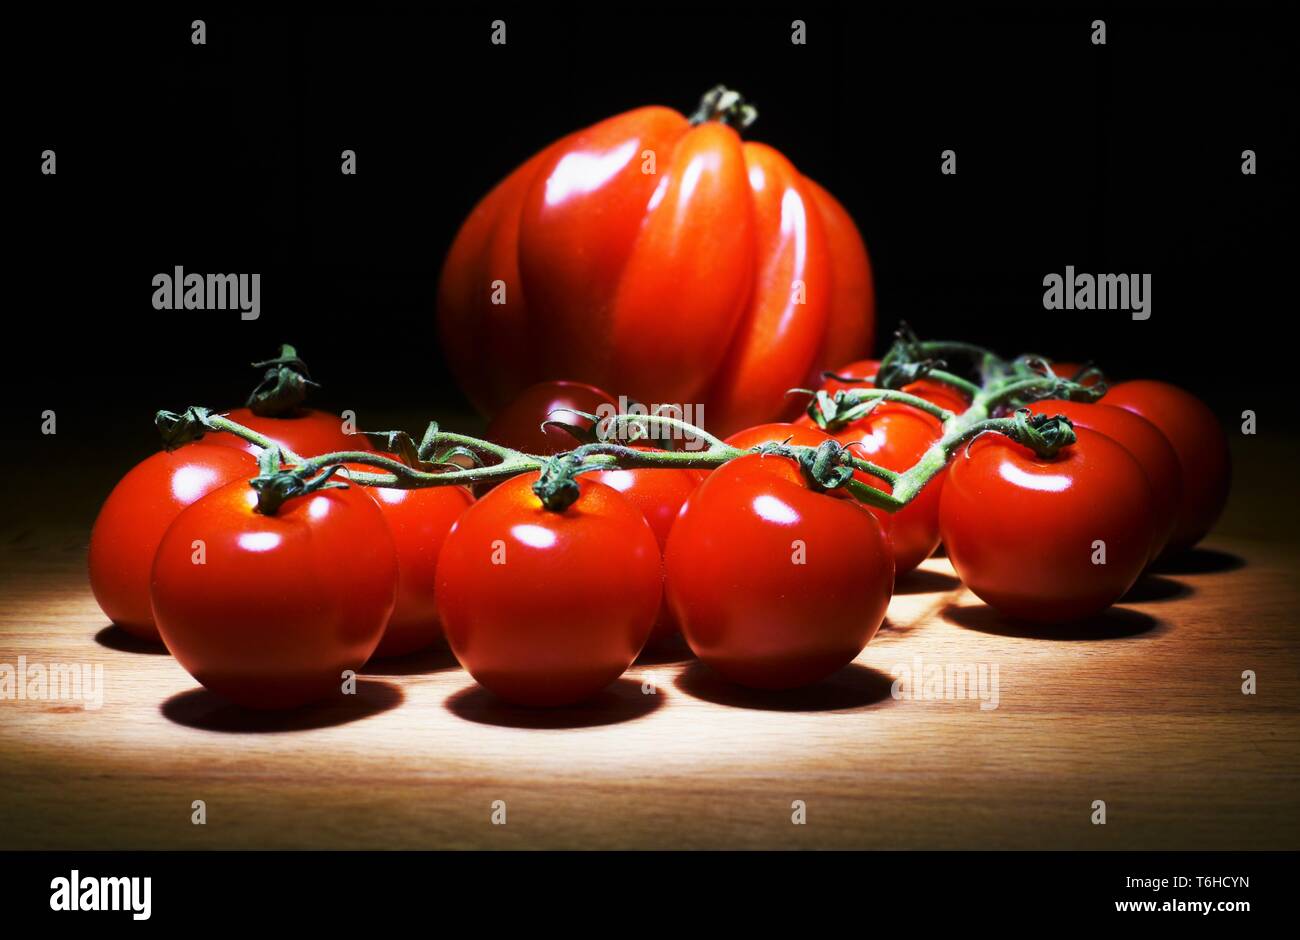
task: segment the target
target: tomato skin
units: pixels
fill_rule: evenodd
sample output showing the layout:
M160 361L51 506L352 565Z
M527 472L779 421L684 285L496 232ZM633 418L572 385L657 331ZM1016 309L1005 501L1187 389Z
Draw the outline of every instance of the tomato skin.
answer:
M241 480L215 490L183 511L164 534L152 569L151 596L160 635L179 663L207 689L237 704L258 710L291 708L341 694L344 670L359 670L374 652L393 610L399 569L394 544L382 511L361 488L327 489L286 501L274 517L255 512L256 493ZM195 539L205 543L205 564L192 563Z
M617 491L643 514L655 536L662 554L672 527L683 505L700 483L701 477L697 471L686 469L653 469L639 468L592 472L588 477ZM665 597L660 606L660 610L649 639L650 643L661 642L677 632L678 626ZM636 450L654 451L649 446L633 445Z
M1208 533L1220 516L1227 499L1231 475L1230 457L1226 435L1214 413L1196 397L1171 384L1152 380L1136 380L1117 384L1109 389L1101 400L1104 404L1123 408L1144 417L1165 435L1178 457L1182 473L1182 493L1177 522L1165 552L1172 553L1191 548Z
M257 474L257 463L251 456L227 447L214 447L203 440L172 451L156 452L128 472L109 494L92 529L89 547L89 576L93 595L106 616L129 633L148 642L161 643L154 621L149 595L150 572L159 543L168 526L187 506L217 488L235 480L248 479Z
M237 408L225 414L229 419L267 437L301 457L311 457L339 451L366 451L371 449L364 435L349 435L343 431L341 418L315 409L300 409L296 415L288 417L265 417L257 415L247 408ZM262 451L259 447L230 433L216 432L204 435L203 442L240 449L255 456Z
M816 447L832 437L805 417L794 423L774 422L745 429L728 437L725 442L734 447L747 450L765 443L788 443L793 446L805 446ZM873 507L864 507L875 516L881 527L893 552L897 517L907 510L894 513ZM841 441L860 459L870 459L860 441ZM855 476L861 481L883 490L886 484L871 475L855 471ZM908 569L898 566L895 573L900 573Z
M1140 465L1121 445L1099 433L1079 427L1076 442L1048 460L1001 435L985 434L960 451L949 466L940 506L940 529L948 556L962 581L982 600L1007 616L1042 623L1064 622L1093 616L1120 599L1136 580L1148 560L1154 532L1151 488ZM1105 541L1106 564L1092 564L1095 540Z
M883 404L861 419L834 433L832 437L846 445L851 445L856 456L900 473L910 469L942 434L942 427L936 419L907 405ZM888 518L890 539L898 575L912 570L932 554L939 542L939 507L946 470L942 470L927 482L908 505L892 514L873 509L874 513ZM889 492L893 489L888 483L867 473L857 472L858 479L884 492Z
M519 393L490 423L485 436L489 440L530 454L550 455L573 449L582 443L565 431L557 428L541 429L542 422L552 420L589 429L593 424L564 409L574 409L586 413L597 413L598 408L617 406L612 397L600 389L580 382L564 381L548 381L535 384Z
M873 515L851 499L809 490L797 466L785 457L752 455L736 459L714 471L688 500L670 534L665 556L668 600L695 655L731 682L759 689L789 689L816 683L852 661L879 629L893 589L894 562L881 526ZM802 563L796 563L796 542L802 542Z
M398 567L397 592L392 614L373 656L394 658L434 645L443 639L436 603L436 568L442 547L453 524L474 501L468 491L458 485L413 489L365 487L382 511L395 545Z
M1053 400L1036 401L1031 407L1034 412L1051 416L1059 414L1069 418L1074 425L1101 433L1120 444L1134 457L1142 468L1151 486L1153 498L1154 537L1149 560L1154 560L1163 551L1174 531L1182 496L1182 473L1176 453L1160 430L1136 413L1106 404Z
M578 501L562 512L545 510L531 488L537 473L509 478L468 509L454 525L443 546L437 569L437 603L446 637L456 658L475 680L502 699L516 704L547 707L573 704L593 697L623 674L646 643L659 608L663 576L659 547L650 525L632 503L608 487L580 475Z
M530 381L564 376L606 387L647 403L704 403L709 427L723 434L785 412L787 388L801 385L826 357L862 356L869 347L875 318L871 266L855 224L835 198L800 174L782 154L760 143L743 141L733 129L713 120L694 125L671 108L645 107L615 116L563 138L513 172L478 204L453 241L439 283L438 320L443 347L471 401L491 415ZM498 279L506 291L494 301L489 284ZM644 172L647 151L655 154L655 173ZM500 351L487 338L506 337ZM790 286L798 281L806 288L797 297Z
M962 393L950 385L933 379L922 379L902 387L902 391L914 395L955 413L962 413L969 405L969 401ZM880 360L862 359L832 370L834 375L849 379L858 379L862 381L845 382L835 378L826 378L819 388L832 396L836 391L875 387L874 378L879 369ZM800 420L812 421L806 417Z

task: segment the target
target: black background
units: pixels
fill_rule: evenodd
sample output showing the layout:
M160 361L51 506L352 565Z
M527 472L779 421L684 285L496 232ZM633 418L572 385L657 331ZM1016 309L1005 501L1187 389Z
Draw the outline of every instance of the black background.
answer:
M761 113L749 136L773 144L838 196L858 221L873 259L878 293L878 352L904 317L923 334L1099 362L1114 374L1159 376L1190 386L1227 417L1279 387L1277 338L1292 318L1295 39L1275 8L1179 7L1137 13L1094 7L838 12L800 5L799 11L614 5L592 11L558 5L502 11L442 10L359 18L249 18L206 12L207 46L190 44L192 12L15 20L9 38L17 131L9 147L13 250L6 373L19 406L4 424L7 437L38 438L41 410L57 410L60 434L109 431L147 447L155 408L237 405L258 377L246 364L294 341L326 388L315 401L328 408L464 408L441 359L432 311L440 262L465 213L502 175L554 138L617 112L653 102L691 111L702 91L721 81L746 93ZM1042 278L1069 265L1080 271L1152 273L1152 319L1136 323L1124 312L1045 312ZM262 273L262 318L244 323L235 311L153 311L151 278L180 264L189 271ZM338 172L343 148L358 152L358 176ZM41 176L39 154L57 150L58 176ZM508 45L490 45L490 22L507 20ZM957 151L957 176L940 175L940 152ZM807 46L790 44L793 17L807 21ZM1258 153L1258 176L1240 173L1242 149ZM1093 46L1091 21L1106 19L1107 45Z

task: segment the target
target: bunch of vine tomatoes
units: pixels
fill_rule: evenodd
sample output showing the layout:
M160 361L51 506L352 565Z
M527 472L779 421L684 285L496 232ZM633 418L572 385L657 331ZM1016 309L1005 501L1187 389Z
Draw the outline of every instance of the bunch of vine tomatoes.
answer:
M820 681L853 660L879 630L896 582L943 544L960 579L985 602L1007 616L1052 623L1091 617L1120 599L1156 557L1193 546L1214 523L1226 498L1229 472L1225 437L1210 409L1182 390L1153 380L1112 386L1098 402L1041 401L1032 410L1068 417L1077 440L1049 458L997 433L968 441L909 503L893 514L864 504L842 489L824 489L772 445L819 445L833 439L855 455L900 474L932 453L945 428L933 414L890 400L847 422L824 421L814 412L794 422L758 425L733 434L726 443L747 453L711 469L614 467L578 476L577 498L561 511L545 506L535 489L539 473L523 473L476 492L459 485L407 489L348 485L292 495L272 515L258 510L258 461L242 439L223 432L152 455L129 472L109 495L91 534L89 580L106 616L138 637L161 642L202 685L235 703L254 708L289 708L328 698L372 657L400 655L444 642L476 681L509 702L542 707L587 701L616 680L646 647L680 633L698 658L731 682L760 689L789 689ZM553 423L558 413L586 416L615 401L607 392L579 382L544 382L525 391L489 425L488 440L538 456L565 452L575 442ZM334 417L296 405L279 417L232 411L231 417L301 456L366 450ZM903 390L957 414L970 403L961 389L924 377ZM861 360L833 372L821 391L870 386L880 363ZM885 491L890 484L855 471L865 483ZM336 478L364 468L344 463Z

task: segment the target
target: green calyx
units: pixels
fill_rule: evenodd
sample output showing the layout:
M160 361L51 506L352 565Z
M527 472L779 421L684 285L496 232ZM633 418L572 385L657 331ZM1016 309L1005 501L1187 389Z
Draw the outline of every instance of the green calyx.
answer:
M718 84L703 95L699 105L689 120L693 126L710 121L717 121L742 132L757 120L758 112L754 105L745 101L743 94Z
M280 354L276 358L252 364L254 368L261 368L265 370L262 380L249 396L245 405L255 414L262 417L284 417L294 414L305 400L308 387L318 385L309 379L307 367L292 345L282 344Z
M208 421L211 412L205 408L193 406L180 413L161 410L155 414L155 425L162 439L164 449L170 452L184 445L201 439L205 433L213 430Z
M1055 457L1061 449L1076 442L1077 436L1069 419L1063 415L1048 416L1044 414L1034 414L1027 408L1021 408L1014 414L1012 427L1005 432L1015 441L1032 449L1038 457L1049 458Z

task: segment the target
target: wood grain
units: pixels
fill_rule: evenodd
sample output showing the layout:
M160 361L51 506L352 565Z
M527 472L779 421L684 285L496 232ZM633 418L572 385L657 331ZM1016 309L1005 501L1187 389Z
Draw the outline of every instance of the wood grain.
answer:
M1201 570L1146 579L1129 602L1081 630L1025 632L998 619L959 586L945 560L932 559L892 602L887 626L854 665L814 690L783 696L750 694L725 686L683 653L637 664L619 685L590 707L535 713L499 705L440 652L369 667L359 695L334 706L280 718L245 714L203 692L169 656L138 651L100 615L84 579L85 526L32 527L11 522L4 532L0 661L103 663L107 698L99 711L66 701L0 701L0 848L795 848L1300 848L1300 678L1296 653L1297 555L1292 544L1219 537L1192 559ZM920 656L924 665L997 664L1000 696L995 710L971 701L896 700L893 679ZM191 803L206 801L208 824L191 825ZM1258 695L1243 696L1241 673L1258 673ZM1090 823L1093 800L1106 801L1107 825ZM507 825L490 823L494 800L506 801ZM790 822L794 800L806 801L807 825Z

